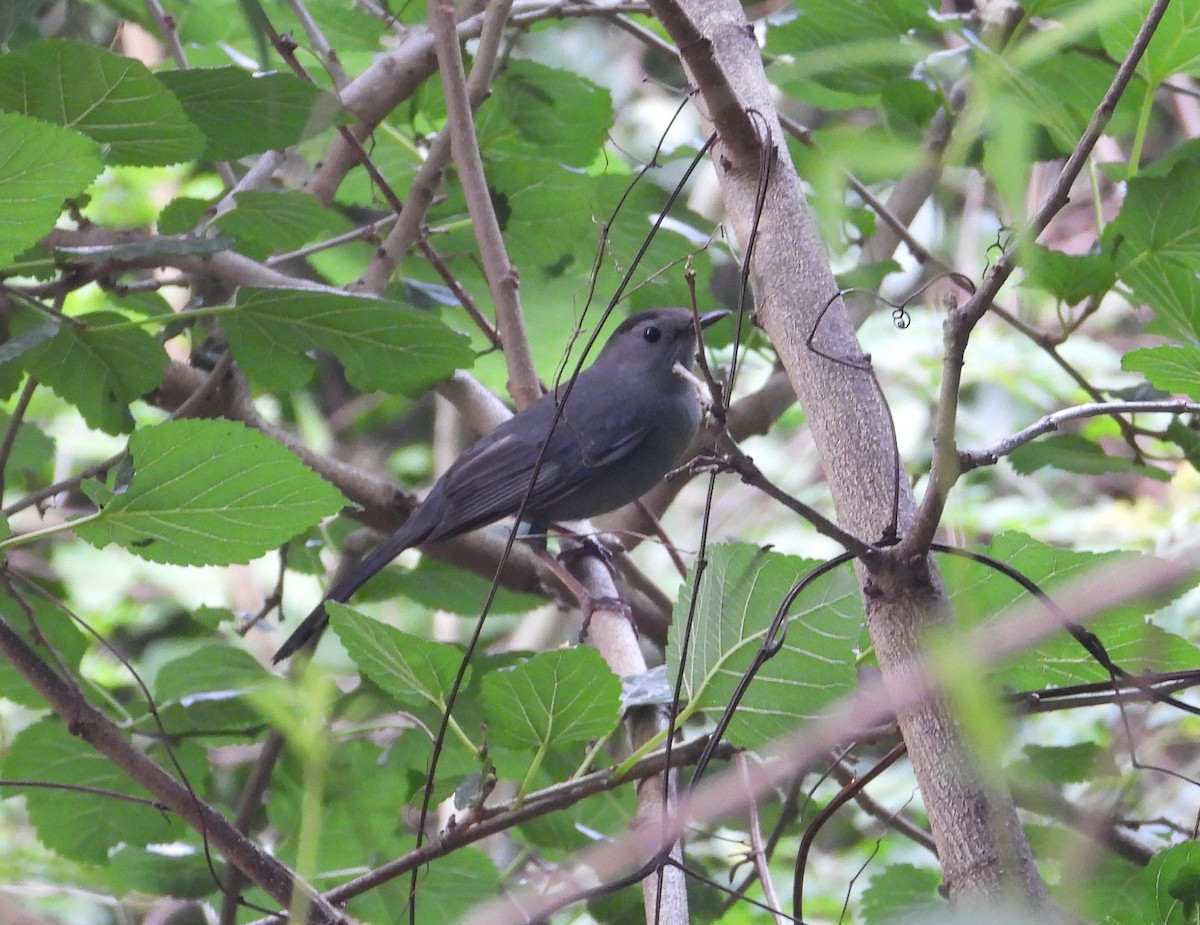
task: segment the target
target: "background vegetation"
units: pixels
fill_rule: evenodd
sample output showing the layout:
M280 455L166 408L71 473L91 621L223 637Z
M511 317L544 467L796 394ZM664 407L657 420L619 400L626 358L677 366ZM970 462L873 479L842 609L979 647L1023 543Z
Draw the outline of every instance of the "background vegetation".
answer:
M888 922L955 914L946 898L1048 916L1037 874L1063 915L1110 923L1191 922L1200 911L1195 683L1200 361L1200 0L1047 0L1024 3L827 0L745 6L754 39L704 31L738 7L709 2L647 5L526 0L458 8L334 1L18 2L0 8L0 409L4 571L0 576L0 921L37 923L257 921L319 890L313 921L393 922L516 921L540 894L553 921ZM371 545L356 528L394 529L421 488L502 411L491 395L521 402L574 369L610 321L651 305L743 308L742 322L708 329L708 357L730 400L696 445L704 457L646 503L596 523L622 540L615 583L643 636L639 651L623 618L599 613L584 646L578 609L503 527L404 557L334 617L312 665L274 670L269 655L319 597L340 557ZM655 906L655 886L597 890L650 855L628 833L659 830L666 705L673 707L679 788L707 769L668 877L686 870L687 902ZM930 627L919 671L897 675L879 599L908 600L887 582L948 591L954 618ZM760 57L772 90L740 139L715 108L730 59L752 69ZM754 188L785 188L794 161L823 247L785 233L771 193L754 216ZM752 245L761 265L831 266L838 278L786 301L741 265ZM906 718L933 678L961 742L928 741ZM917 757L931 752L976 789L979 807L945 807ZM461 42L470 76L457 101L440 80ZM690 16L702 27L685 71L673 45ZM866 566L840 565L799 588L816 567L849 548ZM882 395L895 435L870 423ZM838 453L839 429L872 453ZM1025 835L1002 832L1014 804ZM941 578L923 571L933 539ZM1018 877L1026 840L1037 866ZM959 863L959 843L986 863Z

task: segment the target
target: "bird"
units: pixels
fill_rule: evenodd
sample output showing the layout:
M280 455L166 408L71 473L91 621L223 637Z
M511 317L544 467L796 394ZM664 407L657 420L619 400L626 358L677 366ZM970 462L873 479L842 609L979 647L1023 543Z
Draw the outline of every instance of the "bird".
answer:
M326 602L343 602L405 549L465 533L519 513L532 535L544 535L551 523L588 518L616 509L644 495L675 465L698 431L702 416L701 399L691 372L696 348L696 321L703 329L731 313L720 309L696 316L686 309L666 308L631 314L613 332L594 362L571 381L539 398L468 448L450 465L406 522L335 584L272 657L275 664L295 653L327 625ZM529 488L536 468L536 482Z

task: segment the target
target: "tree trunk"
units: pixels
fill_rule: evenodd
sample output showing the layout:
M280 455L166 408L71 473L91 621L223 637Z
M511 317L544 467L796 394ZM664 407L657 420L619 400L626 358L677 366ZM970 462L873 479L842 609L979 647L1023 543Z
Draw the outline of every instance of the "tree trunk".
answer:
M712 154L728 212L744 252L755 235L750 271L758 320L775 345L811 427L841 526L868 543L884 539L896 509L901 536L916 512L911 492L897 464L888 414L840 297L823 314L811 349L807 339L837 289L820 239L812 223L771 101L757 43L736 0L651 0L652 8L673 38L719 137ZM934 702L903 712L898 718L925 804L950 898L967 902L1015 901L1039 907L1048 899L1009 794L994 785L984 783L944 702ZM927 629L951 619L948 600L934 564L925 556L903 562L885 550L867 567L858 565L869 630L885 682L900 685L904 670L921 664L920 640ZM765 169L769 176L759 217L754 216Z

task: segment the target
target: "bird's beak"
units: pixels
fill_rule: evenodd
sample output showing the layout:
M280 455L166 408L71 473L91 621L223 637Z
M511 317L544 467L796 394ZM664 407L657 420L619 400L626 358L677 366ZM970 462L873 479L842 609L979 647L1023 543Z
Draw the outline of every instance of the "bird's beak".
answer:
M716 310L699 315L699 324L701 329L706 328L725 317L731 315L731 312L727 310Z

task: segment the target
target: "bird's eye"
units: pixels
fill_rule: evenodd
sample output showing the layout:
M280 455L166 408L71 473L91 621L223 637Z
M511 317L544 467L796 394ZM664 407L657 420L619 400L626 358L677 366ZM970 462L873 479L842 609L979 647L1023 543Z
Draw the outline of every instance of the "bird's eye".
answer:
M649 343L656 343L661 339L662 333L660 328L654 325L648 325L643 329L642 334L643 338Z

